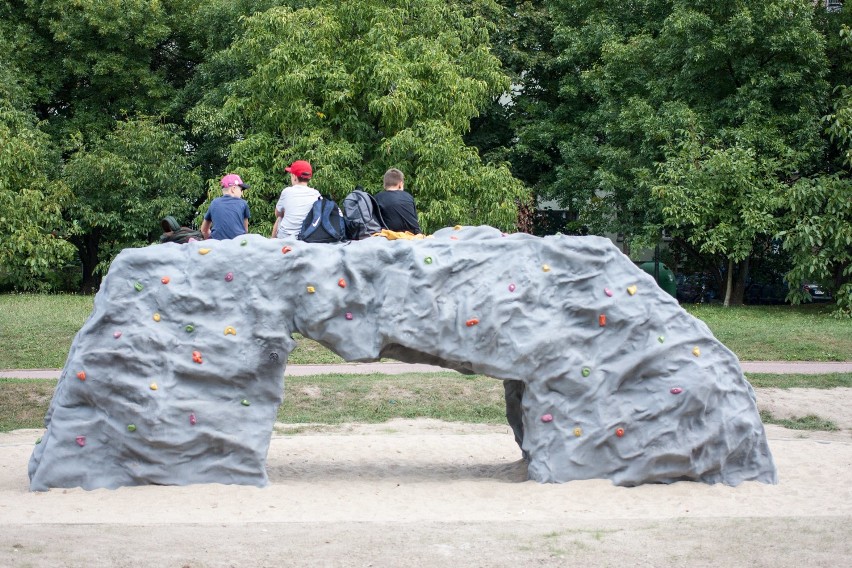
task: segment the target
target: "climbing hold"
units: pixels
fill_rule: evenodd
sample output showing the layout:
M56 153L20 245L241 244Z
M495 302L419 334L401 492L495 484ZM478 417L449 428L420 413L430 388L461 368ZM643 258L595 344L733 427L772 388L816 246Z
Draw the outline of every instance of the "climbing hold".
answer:
M695 346L692 351L692 354L697 357L700 356L701 352L699 347L697 346Z
M606 315L604 314L600 314L598 320L600 328L601 327L605 327L606 325Z
M286 254L292 251L292 248L288 246L284 246L281 250L282 254Z
M240 242L240 246L246 246L248 241L246 239L242 239Z
M582 434L582 429L578 427L576 428L574 428L573 432L575 436L576 437L580 437Z
M161 283L165 285L169 283L170 282L170 278L167 276L165 276L161 278Z
M227 326L224 330L224 335L236 335L236 331L234 327L230 326Z
M679 394L683 392L682 388L678 387L674 387L670 389L671 394Z
M208 254L211 250L212 249L206 248L202 248L198 250L198 251L200 255L204 255Z
M116 331L113 333L113 337L116 339L120 338L122 336L122 332L120 331Z
M242 405L245 406L250 406L250 402L247 399L243 399L241 402Z
M345 315L345 319L347 320L351 320L353 319L353 315L351 312L347 312Z
M269 354L269 360L272 361L278 361L279 357L279 355L275 352L273 352Z
M453 240L458 240L458 237L454 236L450 236L450 239Z
M185 331L188 333L192 333L194 330L194 326L190 324L185 326Z
M232 272L228 272L225 276L224 279L226 282L230 282L233 281L234 276Z
M341 278L338 282L338 286L342 288L346 288L346 283L345 279Z
M315 287L311 286L307 286L306 291L311 294L315 293Z
M191 413L189 416L189 421L191 425L194 425L198 422L194 413Z
M127 430L130 432L135 432L137 428L134 424L128 424L127 426Z
M541 421L545 423L551 422L553 420L553 416L550 414L545 414L541 416Z
M617 428L615 432L616 436L619 437L623 437L625 432L623 428Z
M42 441L42 437L40 437L35 441L35 445L37 445L41 443Z
M551 267L547 264L543 264L542 266L542 270L545 272L549 272L551 269Z
M664 343L665 339L665 336L661 335L657 337L657 339L659 343Z
M632 296L633 295L637 292L637 286L633 285L632 285L627 288L627 292Z
M587 377L590 375L591 371L592 370L588 367L583 367L581 371L581 373L583 377Z
M77 436L76 439L77 444L81 447L85 446L86 442L86 437L84 436Z
M454 228L454 230L458 231L462 229L462 226L460 225L455 225Z
M158 391L158 385L154 382L152 382L149 386L150 390L156 391L157 389Z
M193 362L200 364L204 361L202 361L202 356L200 352L201 351L194 351L193 350L192 355Z
M612 290L608 288L604 288L604 292L608 297L612 297L613 296L613 292Z
M154 313L152 317L152 318L155 322L159 322L161 319L161 317L159 313Z
M85 371L79 371L76 375L79 380L84 381L86 380L86 375Z
M516 288L516 287L514 283L510 283L508 287L508 289L510 292L514 292Z
M467 327L471 327L477 325L479 322L480 321L476 318L472 318L466 321L466 325Z
M424 258L424 263L427 264L432 264L433 260L431 256L428 256Z
M134 285L134 287L137 292L143 290L144 286L141 283L137 281Z

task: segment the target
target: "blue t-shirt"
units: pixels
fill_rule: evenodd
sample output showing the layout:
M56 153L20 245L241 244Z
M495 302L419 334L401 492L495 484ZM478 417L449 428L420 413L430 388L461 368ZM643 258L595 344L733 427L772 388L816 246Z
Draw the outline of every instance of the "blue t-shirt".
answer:
M213 200L203 219L212 222L211 239L231 239L246 233L244 220L250 218L249 206L245 200L229 195L224 195Z

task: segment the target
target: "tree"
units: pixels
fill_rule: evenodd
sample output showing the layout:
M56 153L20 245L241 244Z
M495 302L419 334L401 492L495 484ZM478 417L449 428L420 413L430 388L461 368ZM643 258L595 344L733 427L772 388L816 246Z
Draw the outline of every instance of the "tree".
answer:
M377 2L360 0L348 2L317 1L304 8L274 7L244 20L245 31L230 47L210 59L216 63L206 74L222 77L221 69L231 70L230 76L207 89L205 98L191 112L195 132L202 130L211 137L229 136L228 160L230 170L236 170L256 188L249 197L253 210L270 209L287 177L283 169L294 159L309 159L315 166L314 184L323 192L340 199L358 184L375 188L386 168L397 167L405 171L407 184L417 200L422 225L426 231L458 223L485 223L508 229L515 227L518 203L527 199L526 191L503 164L483 164L475 148L466 146L462 137L482 108L508 87L508 80L500 69L498 60L490 53L486 22L476 15L466 15L454 4L439 0ZM271 223L271 214L266 225L254 225L265 231Z
M181 219L188 218L195 209L194 204L203 190L203 185L184 151L183 133L173 126L149 119L138 119L118 123L116 130L76 152L64 169L63 182L74 196L66 211L71 229L69 239L77 248L83 269L82 291L89 292L96 289L112 258L125 247L147 245L160 233L159 220L168 215Z
M58 284L51 276L68 263L73 254L73 248L56 236L56 230L62 228L61 208L68 197L54 179L58 157L48 136L42 131L34 115L30 112L27 92L19 83L14 64L7 56L9 45L0 37L0 286L26 290L48 289Z
M741 303L753 243L778 229L771 219L780 212L782 185L818 168L824 145L818 121L827 91L825 41L814 25L814 9L809 1L771 0L759 3L701 0L682 1L636 0L626 5L588 1L551 3L560 74L559 103L549 117L527 128L556 134L552 143L560 151L554 178L546 191L580 214L580 220L595 233L612 232L652 244L664 229L674 238L691 242L727 273L729 302ZM687 197L696 201L684 204L676 201Z

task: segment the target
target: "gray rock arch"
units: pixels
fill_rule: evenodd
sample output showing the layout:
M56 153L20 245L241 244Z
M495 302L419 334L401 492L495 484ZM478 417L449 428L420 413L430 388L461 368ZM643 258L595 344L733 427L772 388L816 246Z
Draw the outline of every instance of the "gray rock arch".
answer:
M744 377L736 357L605 238L503 234L489 226L439 230L432 239L388 241L379 237L342 245L315 245L250 235L233 240L160 245L123 251L113 263L95 300L93 312L74 340L46 417L46 432L32 453L29 468L31 490L78 486L88 489L148 484L232 483L265 486L265 464L274 420L283 395L283 373L295 331L322 343L349 361L374 361L384 357L431 364L505 380L515 397L513 427L523 432L522 449L529 457L529 477L542 483L605 477L620 485L690 480L735 485L745 480L778 481L751 387Z

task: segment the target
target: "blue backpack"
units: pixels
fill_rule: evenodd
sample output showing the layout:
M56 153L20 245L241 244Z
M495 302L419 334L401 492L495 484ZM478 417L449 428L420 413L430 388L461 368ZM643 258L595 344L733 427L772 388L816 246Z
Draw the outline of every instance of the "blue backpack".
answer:
M309 243L331 243L346 241L346 231L344 217L337 204L332 199L320 197L313 205L304 220L299 234L298 239Z

